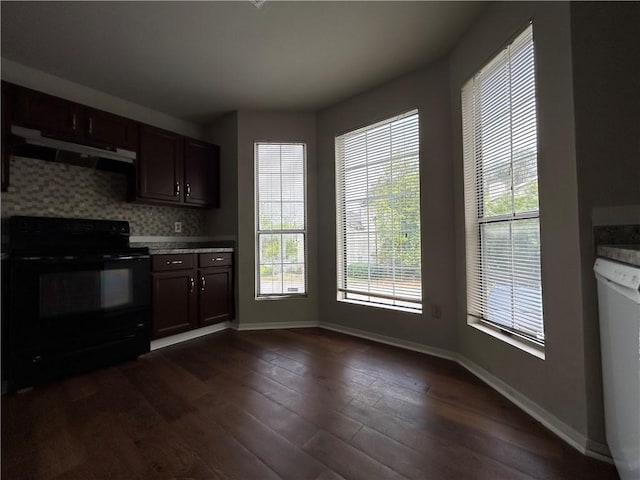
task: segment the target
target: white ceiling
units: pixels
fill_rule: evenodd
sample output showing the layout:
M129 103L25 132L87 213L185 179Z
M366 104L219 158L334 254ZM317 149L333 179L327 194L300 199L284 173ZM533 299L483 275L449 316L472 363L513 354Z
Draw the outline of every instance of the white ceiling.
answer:
M285 2L269 0L258 9L250 0L225 2L1 2L1 55L5 58L185 120L202 123L227 111L239 109L274 110L313 110L325 107L440 58L448 52L484 6L485 2Z

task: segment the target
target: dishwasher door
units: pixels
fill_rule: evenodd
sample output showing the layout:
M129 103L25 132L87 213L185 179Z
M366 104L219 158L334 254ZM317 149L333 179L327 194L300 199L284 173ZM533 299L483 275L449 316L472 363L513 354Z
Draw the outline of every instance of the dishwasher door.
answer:
M599 314L606 432L607 441L621 480L640 480L640 277L640 268L603 259L598 257L594 266L598 287Z

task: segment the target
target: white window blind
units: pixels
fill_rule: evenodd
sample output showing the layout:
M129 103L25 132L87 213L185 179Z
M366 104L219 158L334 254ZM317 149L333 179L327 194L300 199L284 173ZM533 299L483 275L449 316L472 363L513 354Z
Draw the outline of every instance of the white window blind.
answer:
M420 205L419 154L419 119L417 110L336 137L337 265L338 300L367 302L392 308L400 307L420 311L422 307Z
M299 143L255 143L256 223L256 297L269 297L303 295L307 293L306 263L306 145Z
M537 148L537 126L533 31L531 24L483 68L462 88L467 276L467 303L470 320L486 322L506 331L525 337L539 344L544 344L544 332L540 259L541 253L538 197Z

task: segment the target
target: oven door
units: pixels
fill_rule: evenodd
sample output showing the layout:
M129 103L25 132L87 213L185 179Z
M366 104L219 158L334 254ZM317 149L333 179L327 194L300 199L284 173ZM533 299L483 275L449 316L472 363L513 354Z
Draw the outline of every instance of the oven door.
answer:
M28 377L18 384L38 383L34 379L43 372L45 377L64 375L66 368L83 363L89 368L107 363L118 358L135 356L148 350L151 300L150 283L150 255L107 255L89 254L76 256L21 256L10 258L9 338L11 351L18 377Z

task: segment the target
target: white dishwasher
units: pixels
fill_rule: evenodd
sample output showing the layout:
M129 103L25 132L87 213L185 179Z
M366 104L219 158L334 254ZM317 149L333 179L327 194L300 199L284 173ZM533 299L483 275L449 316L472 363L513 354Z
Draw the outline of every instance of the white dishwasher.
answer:
M598 296L606 433L607 441L621 480L640 480L640 267L599 258L595 262L594 269L598 283Z

